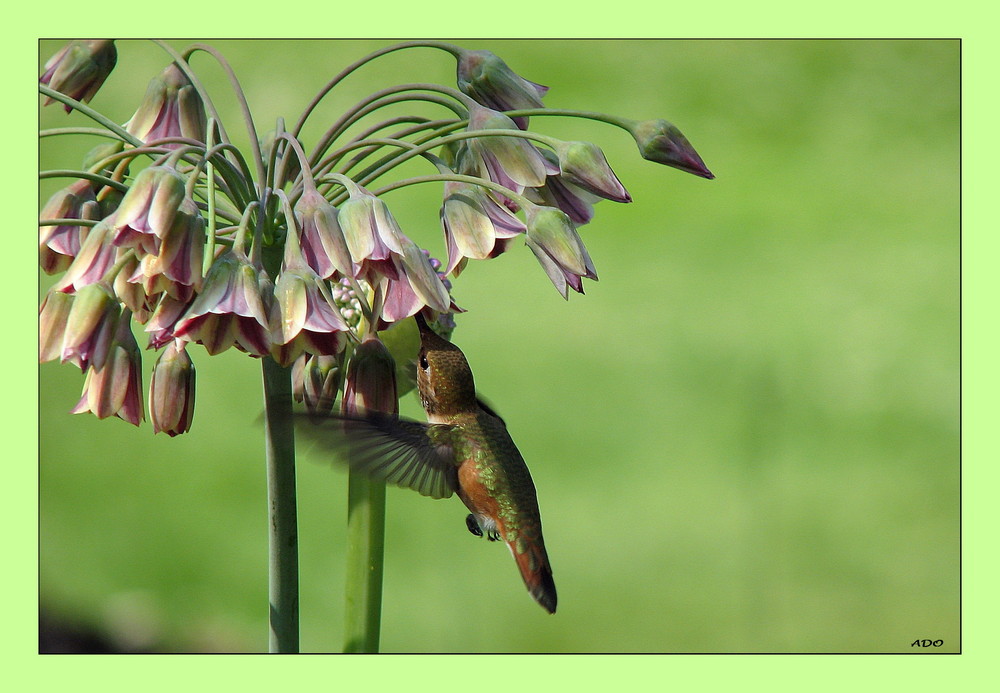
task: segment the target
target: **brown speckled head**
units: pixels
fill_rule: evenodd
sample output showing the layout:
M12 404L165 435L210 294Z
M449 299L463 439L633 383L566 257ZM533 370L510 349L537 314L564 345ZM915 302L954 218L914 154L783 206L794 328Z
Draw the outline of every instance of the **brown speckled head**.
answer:
M418 313L416 317L421 337L421 345L417 360L417 382L422 405L429 416L445 416L474 411L477 405L473 374L465 357L459 348L436 334Z

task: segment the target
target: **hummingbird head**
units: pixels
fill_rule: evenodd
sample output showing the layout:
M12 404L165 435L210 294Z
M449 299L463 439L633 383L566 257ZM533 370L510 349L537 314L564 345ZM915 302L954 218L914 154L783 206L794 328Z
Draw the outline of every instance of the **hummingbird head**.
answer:
M417 384L422 404L428 415L449 415L474 410L477 402L473 375L465 356L458 347L439 336L429 326L418 312L415 317L420 331L421 343L417 359Z

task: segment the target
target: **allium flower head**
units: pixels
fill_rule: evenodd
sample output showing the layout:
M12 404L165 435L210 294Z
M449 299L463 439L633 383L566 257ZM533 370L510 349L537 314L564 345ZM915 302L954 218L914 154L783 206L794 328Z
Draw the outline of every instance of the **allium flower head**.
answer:
M187 432L190 428L193 418L196 374L194 365L186 350L186 343L180 340L175 340L166 346L154 366L150 382L148 407L154 433L165 432L171 437Z
M480 104L499 111L539 108L543 106L542 98L549 88L524 79L511 70L503 60L489 50L460 50L457 66L457 82L460 90ZM527 125L527 117L520 117L514 120L519 128L524 129Z
M117 61L117 50L112 40L76 40L66 45L45 64L45 70L39 81L53 89L83 103L88 103L110 74ZM64 108L68 114L73 108L67 104ZM53 99L47 97L45 105L53 103Z
M117 326L110 344L107 357L102 363L91 363L88 369L82 397L71 413L91 412L100 419L114 415L138 427L144 417L141 394L141 355L131 330L131 315L126 311L117 322Z
M182 137L205 143L207 126L204 107L201 97L182 70L175 64L171 64L157 77L151 81L141 105L127 124L127 131L144 142L149 143L160 139ZM178 143L168 143L163 145L166 149L175 149L182 146Z
M673 167L707 179L713 179L714 175L705 165L701 158L677 127L665 120L657 119L633 123L630 130L637 143L640 153L645 159Z

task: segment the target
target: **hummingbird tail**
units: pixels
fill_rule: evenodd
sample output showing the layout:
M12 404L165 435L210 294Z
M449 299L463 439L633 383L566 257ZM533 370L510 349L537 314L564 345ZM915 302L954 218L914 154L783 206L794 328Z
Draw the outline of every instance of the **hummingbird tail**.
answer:
M551 614L556 612L557 595L551 568L544 548L531 545L520 555L511 545L512 552L523 579L532 597Z

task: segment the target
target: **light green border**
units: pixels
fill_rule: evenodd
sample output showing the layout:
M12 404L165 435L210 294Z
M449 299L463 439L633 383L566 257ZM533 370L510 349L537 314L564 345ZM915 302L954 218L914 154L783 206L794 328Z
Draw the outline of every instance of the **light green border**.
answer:
M982 511L997 508L997 447L987 432L997 429L995 361L998 271L996 193L996 28L987 13L952 5L854 2L808 7L803 3L615 3L611 6L517 2L476 6L435 2L440 11L411 3L394 3L376 20L369 5L349 6L301 1L292 6L248 6L246 17L235 19L232 6L175 2L141 7L142 20L118 21L112 5L96 14L94 7L50 2L20 9L35 16L6 18L14 24L3 44L8 104L19 104L6 119L5 200L16 246L14 272L3 284L16 309L3 341L7 403L3 418L7 441L4 525L9 529L4 574L8 597L1 646L5 678L45 692L91 682L107 690L210 690L220 687L257 690L280 683L294 688L388 690L432 686L435 690L577 688L586 691L648 686L676 691L713 691L752 686L776 690L974 690L967 683L993 678L987 668L998 640L995 514ZM86 33L138 35L147 33L154 15L163 35L260 36L262 31L281 37L314 36L320 31L358 36L537 37L681 36L760 37L958 37L963 39L963 369L963 529L963 656L517 656L422 656L269 658L262 656L39 657L36 653L37 460L35 408L21 399L37 400L34 341L17 338L35 334L35 253L32 229L36 222L33 165L36 161L34 92L37 37ZM260 18L268 10L285 12L287 18Z

